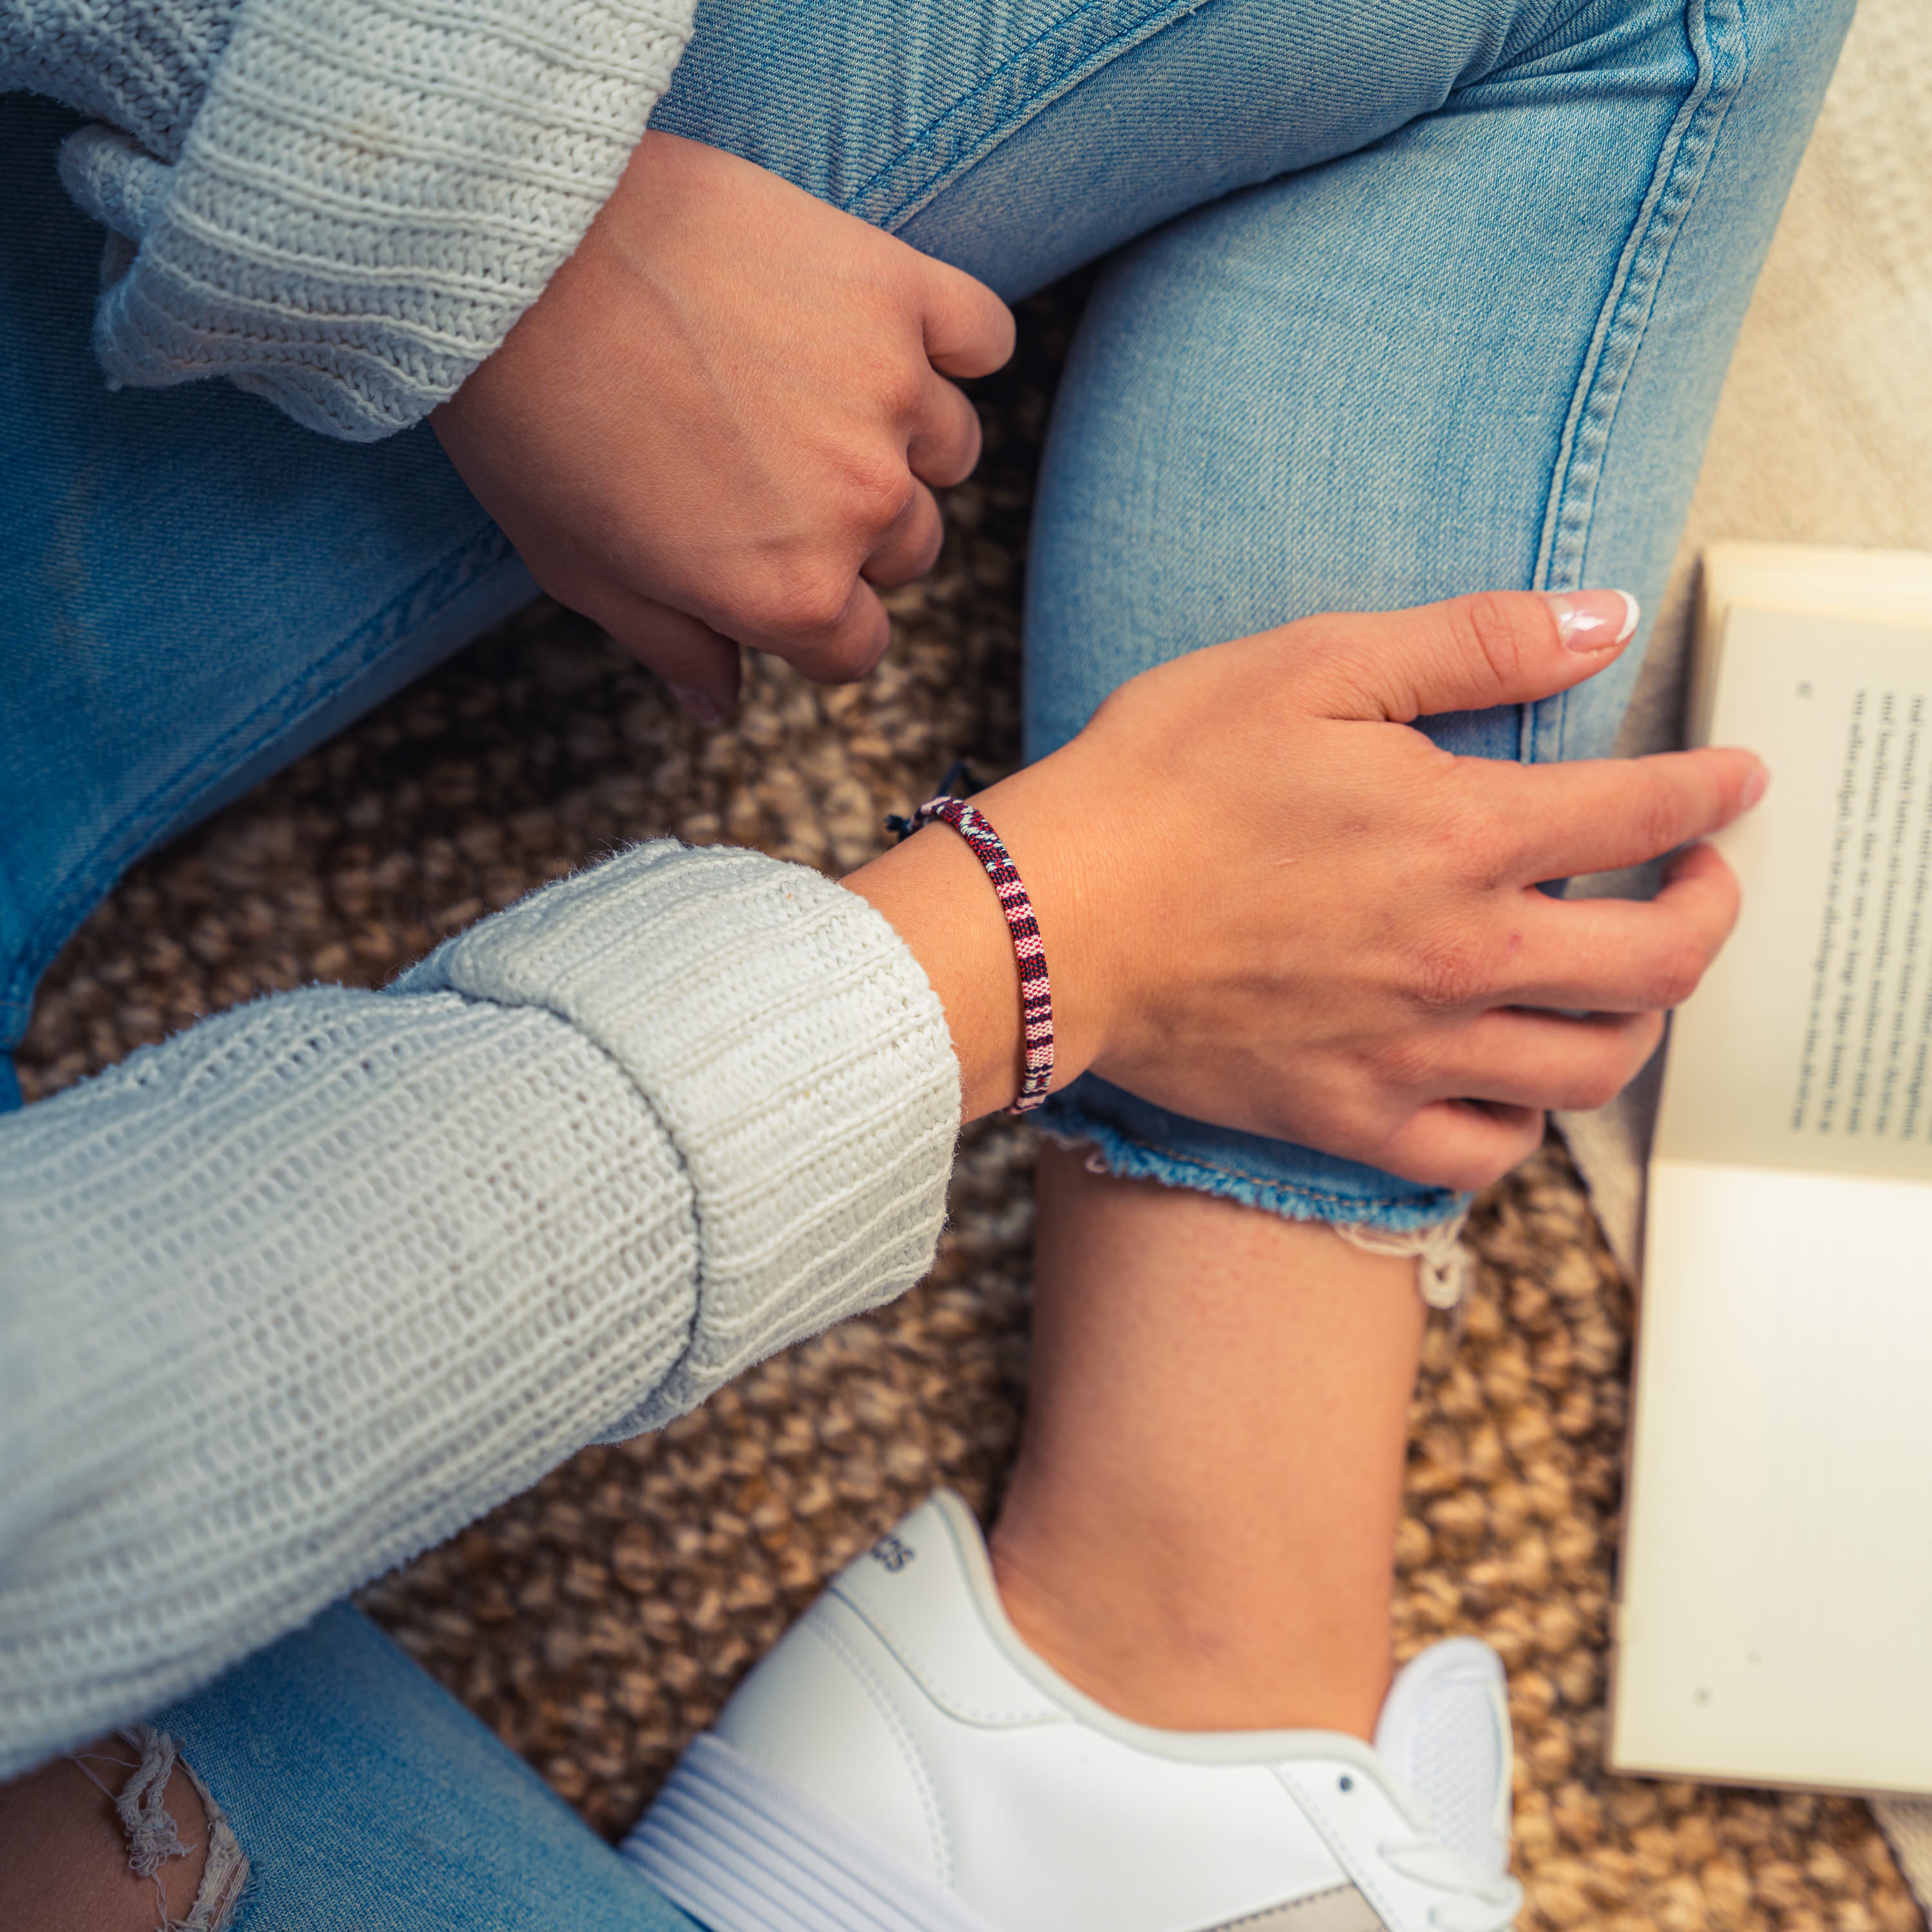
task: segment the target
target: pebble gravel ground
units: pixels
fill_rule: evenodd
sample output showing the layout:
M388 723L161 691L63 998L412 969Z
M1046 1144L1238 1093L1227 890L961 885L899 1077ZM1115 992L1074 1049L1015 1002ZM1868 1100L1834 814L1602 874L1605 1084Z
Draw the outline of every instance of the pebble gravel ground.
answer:
M930 580L892 597L898 640L866 686L826 692L760 663L733 728L703 734L588 624L541 604L131 874L70 944L46 981L21 1068L29 1096L48 1094L208 1012L315 978L377 985L452 930L624 842L659 834L748 844L836 873L879 849L882 816L914 804L956 756L993 777L1016 757L1018 598L1033 468L1073 302L1064 293L1028 306L1016 367L979 388L988 444L980 476L949 496L946 551ZM377 1618L607 1834L627 1826L689 1738L830 1574L942 1480L983 1510L995 1499L1015 1442L1024 1381L1032 1139L1023 1126L999 1120L968 1135L955 1182L952 1226L932 1276L898 1304L787 1352L654 1438L585 1451L526 1495L364 1594ZM1518 1739L1517 1860L1530 1899L1523 1926L1672 1932L1905 1932L1924 1923L1862 1803L1610 1778L1600 1769L1607 1623L1619 1505L1632 1306L1573 1173L1552 1148L1486 1199L1474 1226L1480 1282L1459 1323L1437 1323L1418 1396L1400 1558L1399 1634L1404 1654L1450 1631L1485 1634L1508 1661Z

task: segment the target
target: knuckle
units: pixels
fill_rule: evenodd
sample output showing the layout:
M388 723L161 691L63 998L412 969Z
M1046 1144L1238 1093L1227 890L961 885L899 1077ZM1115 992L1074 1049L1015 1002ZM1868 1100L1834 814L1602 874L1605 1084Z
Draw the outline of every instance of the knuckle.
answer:
M1480 1185L1490 1185L1503 1178L1538 1150L1543 1142L1546 1130L1546 1115L1538 1108L1511 1126L1506 1137L1501 1137L1488 1180Z
M1292 692L1313 686L1348 715L1376 716L1384 709L1387 676L1345 626L1322 614L1298 620L1270 634L1283 646L1276 659L1279 674Z
M836 628L850 602L852 581L848 572L827 566L802 564L779 573L758 602L753 614L758 629L796 644L809 644Z
M1483 891L1492 890L1503 882L1518 845L1517 830L1487 801L1457 787L1440 804L1433 817L1436 846L1454 877ZM1477 772L1478 780L1488 774Z
M1439 1046L1426 1034L1405 1030L1383 1041L1376 1053L1373 1070L1376 1084L1384 1091L1405 1096L1428 1088L1441 1064Z
M807 670L812 681L820 684L838 685L853 683L866 676L875 666L878 653L869 641L841 645L815 655Z
M1670 849L1681 838L1682 816L1678 792L1667 778L1654 768L1635 768L1630 806L1632 830L1646 853L1654 856Z
M1469 663L1482 663L1499 689L1513 688L1520 680L1526 640L1516 602L1498 592L1483 591L1459 599L1450 607L1452 635Z
M1498 1183L1532 1153L1541 1137L1540 1125L1533 1135L1526 1131L1513 1132L1508 1137L1486 1133L1467 1140L1445 1163L1444 1184L1462 1192L1480 1192Z
M1660 1009L1675 1008L1688 998L1700 982L1707 962L1703 948L1687 937L1671 942L1654 964L1648 989L1652 1004Z
M1011 307L995 291L976 278L969 277L962 294L962 308L965 328L975 346L990 353L1010 350L1016 335L1016 323Z
M869 560L860 573L865 580L881 587L893 587L914 580L931 570L943 546L944 528L936 513L928 512L908 520L908 525Z
M944 544L944 524L936 512L926 520L909 557L908 577L916 578L925 575L935 565Z
M813 682L824 685L848 684L865 676L874 667L884 641L884 632L880 627L850 626L826 638L798 657L796 668Z
M928 314L947 350L949 361L962 365L961 373L981 375L1000 366L1011 356L1017 328L1010 309L991 289L956 270L932 278L926 297Z
M1494 1152L1464 1157L1456 1170L1448 1177L1447 1184L1460 1192L1482 1193L1502 1180L1527 1154L1512 1149L1506 1152Z
M896 364L879 375L877 398L880 409L887 421L897 424L912 424L920 416L926 399L926 386L921 375L907 365Z
M1432 1018L1444 1017L1466 1010L1490 989L1493 974L1484 948L1458 935L1445 934L1420 945L1409 962L1408 992L1411 1001L1422 1014Z
M1622 1066L1605 1064L1583 1072L1572 1084L1564 1103L1570 1109L1592 1112L1610 1102L1627 1084L1628 1073Z
M944 487L961 482L976 466L982 449L982 436L978 416L969 410L955 428L937 437L931 465L934 473L928 480Z
M901 451L887 448L851 455L843 466L842 491L849 516L861 529L876 532L888 528L903 514L914 498L916 486Z

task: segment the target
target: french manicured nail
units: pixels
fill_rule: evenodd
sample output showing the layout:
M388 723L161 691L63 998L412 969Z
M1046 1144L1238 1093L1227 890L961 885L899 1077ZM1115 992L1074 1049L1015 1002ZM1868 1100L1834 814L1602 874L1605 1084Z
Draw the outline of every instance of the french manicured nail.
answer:
M700 688L670 682L668 688L682 708L701 725L715 728L725 722L724 712L710 694Z
M1546 600L1554 614L1562 641L1570 649L1581 652L1600 651L1627 642L1634 633L1641 615L1636 598L1621 590L1594 590L1546 594Z
M1760 763L1746 780L1743 790L1742 808L1747 811L1755 806L1764 796L1769 782L1770 775L1767 768Z

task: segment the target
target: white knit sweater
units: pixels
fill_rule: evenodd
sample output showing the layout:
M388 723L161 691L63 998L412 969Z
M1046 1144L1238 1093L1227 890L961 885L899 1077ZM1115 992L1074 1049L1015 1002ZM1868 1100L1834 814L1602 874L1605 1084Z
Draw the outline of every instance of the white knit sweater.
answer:
M580 1445L656 1426L773 1348L903 1290L930 1264L958 1114L958 1076L940 1006L916 961L869 905L811 872L744 852L693 851L666 841L548 888L445 945L383 993L318 986L214 1018L69 1093L0 1120L0 1778L166 1702L530 1484Z
M0 0L0 88L46 93L95 119L67 144L62 175L76 202L110 230L94 341L110 379L152 386L223 374L319 430L370 440L411 424L448 397L502 340L578 244L614 187L688 39L694 0Z

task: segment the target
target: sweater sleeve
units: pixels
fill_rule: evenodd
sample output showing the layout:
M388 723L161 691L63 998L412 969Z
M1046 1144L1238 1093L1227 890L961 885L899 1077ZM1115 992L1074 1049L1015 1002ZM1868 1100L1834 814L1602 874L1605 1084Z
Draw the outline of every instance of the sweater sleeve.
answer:
M0 1120L0 1778L176 1697L530 1484L580 1446L656 1426L766 1352L903 1290L930 1265L957 1120L958 1079L941 1008L916 961L871 907L810 872L752 855L664 844L650 844L540 892L446 946L383 993L316 987L215 1017L65 1094Z
M346 440L374 440L418 422L495 349L580 239L616 183L689 34L692 0L0 0L0 88L32 88L97 118L66 143L62 169L70 194L110 231L94 337L110 380L157 386L224 374L313 428Z

